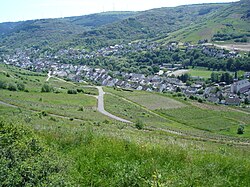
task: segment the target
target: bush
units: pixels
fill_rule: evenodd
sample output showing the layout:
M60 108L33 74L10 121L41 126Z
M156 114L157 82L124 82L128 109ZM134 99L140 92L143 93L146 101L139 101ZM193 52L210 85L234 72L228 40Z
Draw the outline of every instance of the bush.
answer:
M70 94L77 94L77 90L75 90L71 89L73 90L68 90L67 93Z
M195 100L195 97L192 95L191 94L189 98L192 100Z
M17 91L17 85L14 83L9 83L8 86L8 90L13 91Z
M237 130L237 134L244 134L244 126L242 125L240 125Z
M7 89L8 85L6 82L0 80L0 89Z
M50 150L43 144L41 140L36 137L30 129L19 124L5 123L7 122L0 121L0 135L1 139L0 144L0 182L1 186L63 186L70 185L66 183L65 172L65 162L59 158L57 152Z
M144 125L142 121L141 120L137 120L136 124L135 122L135 126L138 130L142 130L144 127Z
M21 83L18 83L17 86L18 90L23 91L25 90L25 85Z
M83 89L79 89L78 87L77 92L80 93L84 93L84 90Z
M202 103L203 101L200 97L198 100L199 103Z
M42 87L41 92L52 92L53 91L53 87L48 84L44 84Z

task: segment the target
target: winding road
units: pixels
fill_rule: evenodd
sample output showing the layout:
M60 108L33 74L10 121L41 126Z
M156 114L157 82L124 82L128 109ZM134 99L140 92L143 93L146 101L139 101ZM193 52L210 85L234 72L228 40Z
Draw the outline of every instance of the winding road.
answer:
M98 111L103 114L109 117L118 121L120 121L126 123L132 123L132 122L121 118L116 116L112 114L111 114L104 109L104 96L105 92L103 90L101 86L97 86L96 88L97 88L99 93L98 100Z

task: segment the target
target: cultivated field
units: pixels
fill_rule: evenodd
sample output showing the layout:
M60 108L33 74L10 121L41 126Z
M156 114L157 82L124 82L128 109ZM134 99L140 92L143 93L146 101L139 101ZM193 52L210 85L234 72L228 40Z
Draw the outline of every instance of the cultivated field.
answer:
M151 110L160 109L169 109L185 107L186 105L180 102L165 96L160 95L156 94L152 94L148 93L150 94L145 94L141 95L133 96L128 97L128 99L141 105L146 107L147 108Z

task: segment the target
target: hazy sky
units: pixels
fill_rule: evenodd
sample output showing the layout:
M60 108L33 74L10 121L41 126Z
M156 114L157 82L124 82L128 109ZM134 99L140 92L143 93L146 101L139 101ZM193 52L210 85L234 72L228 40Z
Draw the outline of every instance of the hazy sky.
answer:
M0 0L0 22L13 21L27 20L45 18L51 18L72 16L76 16L107 11L124 11L128 10L135 11L144 10L161 7L168 7L189 4L205 3L226 2L231 2L236 0Z

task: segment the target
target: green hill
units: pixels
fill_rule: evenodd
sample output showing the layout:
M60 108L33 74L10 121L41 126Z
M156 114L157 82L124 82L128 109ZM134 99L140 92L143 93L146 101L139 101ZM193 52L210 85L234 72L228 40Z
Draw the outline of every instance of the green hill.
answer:
M196 42L202 39L215 40L225 40L241 42L248 39L250 30L249 25L249 17L250 5L246 0L234 3L212 4L206 4L182 6L171 8L162 8L139 12L110 12L83 16L54 19L47 19L35 20L13 23L4 23L0 24L0 33L2 36L0 40L2 46L11 47L36 46L66 46L70 47L79 46L86 46L92 48L104 46L115 43L128 42L141 39L146 40L169 41L174 40Z
M33 45L42 47L43 46L54 46L60 44L66 43L73 40L73 38L77 38L78 34L88 31L92 29L96 29L104 25L119 21L124 19L137 13L135 12L105 12L107 13L94 14L83 16L72 17L53 19L48 19L32 20L20 22L10 23L0 23L1 46L5 46L8 48L14 47L33 46Z
M242 1L230 4L229 4L218 11L208 15L207 21L203 22L184 28L173 33L166 39L169 40L176 39L174 40L182 41L197 42L198 40L202 40L207 39L211 41L218 41L239 42L247 42L243 39L249 39L250 35L250 5L249 1L240 0Z

